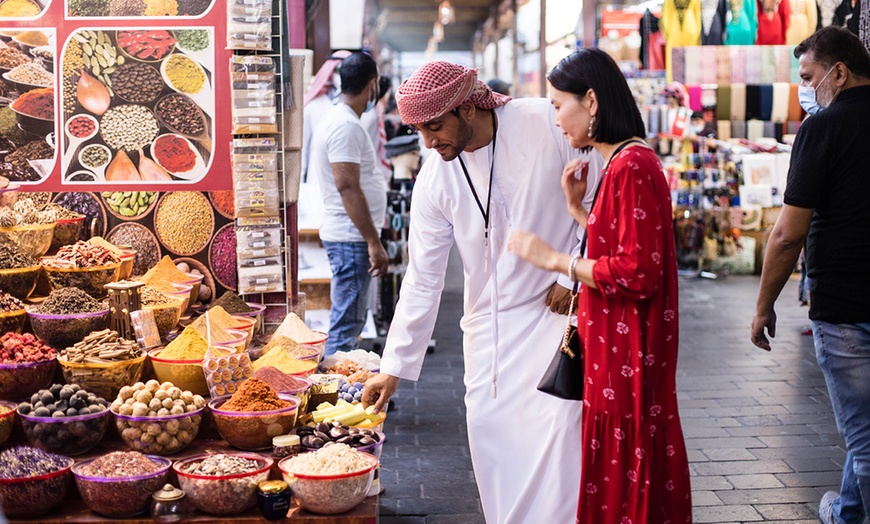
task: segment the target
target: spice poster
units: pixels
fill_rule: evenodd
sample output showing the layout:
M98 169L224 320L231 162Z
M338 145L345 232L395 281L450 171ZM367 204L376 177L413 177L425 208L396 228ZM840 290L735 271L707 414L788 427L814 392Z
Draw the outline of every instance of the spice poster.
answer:
M0 0L0 175L30 191L122 191L227 190L232 187L229 147L232 137L232 116L226 106L218 113L216 100L230 100L229 68L232 51L227 49L227 5L199 0ZM123 206L119 212L134 216L139 212L130 206ZM154 203L137 200L138 208ZM270 23L268 16L257 21Z

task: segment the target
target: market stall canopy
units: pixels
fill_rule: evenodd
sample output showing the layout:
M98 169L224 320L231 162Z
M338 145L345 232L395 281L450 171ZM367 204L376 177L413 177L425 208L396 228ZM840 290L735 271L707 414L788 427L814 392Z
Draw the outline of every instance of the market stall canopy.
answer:
M442 0L379 0L378 5L381 11L386 10L385 25L379 39L397 51L411 52L424 51L432 35L435 22L439 20L439 5ZM490 14L492 9L501 2L497 0L450 0L454 13L455 20L443 26L443 40L438 45L439 51L468 51L472 49L473 36Z

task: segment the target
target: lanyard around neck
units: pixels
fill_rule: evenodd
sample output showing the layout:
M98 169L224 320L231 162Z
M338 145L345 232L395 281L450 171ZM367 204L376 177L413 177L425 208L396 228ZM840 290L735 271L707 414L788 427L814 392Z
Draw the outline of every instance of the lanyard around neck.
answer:
M497 120L494 109L492 115L493 137L492 141L493 147L489 178L489 184L487 198L485 210L471 180L469 173L461 157L461 154L457 156L466 179L484 220L485 227L484 234L484 242L488 245L488 236L490 220L490 208L492 189L494 166L496 149L497 127Z

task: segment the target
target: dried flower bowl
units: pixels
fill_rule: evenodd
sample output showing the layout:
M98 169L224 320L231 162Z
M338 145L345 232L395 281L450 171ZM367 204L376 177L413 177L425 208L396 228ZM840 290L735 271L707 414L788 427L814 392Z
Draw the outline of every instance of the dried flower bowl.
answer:
M45 388L51 383L57 362L56 357L51 359L35 362L7 364L0 364L0 400L14 400L27 398L39 390Z
M229 515L243 512L256 505L256 488L259 482L268 479L273 460L257 454L249 453L228 453L226 454L257 461L260 467L252 472L221 476L199 475L184 472L189 466L203 461L208 455L204 454L178 461L173 465L173 469L177 475L180 486L194 506L203 512L214 515Z
M33 518L46 514L57 506L66 495L72 476L70 469L74 462L73 458L67 458L67 466L50 473L27 477L8 479L0 479L0 502L7 518Z
M40 265L23 268L0 269L0 289L1 289L22 300L28 297L36 287L40 269Z
M325 514L339 514L351 510L362 502L366 497L372 483L378 459L368 453L359 453L369 460L369 465L358 471L340 474L327 475L323 474L305 474L291 472L289 463L295 457L288 457L278 462L278 467L282 474L284 479L289 485L294 498L301 507L314 513Z
M248 450L270 449L273 437L289 433L295 427L300 402L299 398L291 395L279 394L280 399L290 402L290 406L276 410L253 412L241 412L224 410L220 407L231 397L225 396L212 399L208 404L220 436L231 445L238 448Z
M94 512L111 517L129 517L143 513L148 510L152 494L159 489L166 483L172 463L171 459L147 454L146 457L160 466L160 470L147 474L122 477L88 476L82 473L82 469L91 463L94 459L85 460L74 465L72 470L80 495L87 506Z
M55 418L50 416L42 417L19 413L18 415L29 443L35 447L51 452L64 455L73 456L88 452L100 443L111 419L109 409L107 408L97 413Z
M25 253L33 257L39 257L45 254L51 245L56 225L54 221L48 224L41 224L22 226L0 227L0 233L4 233L13 242ZM48 132L52 131L54 125L52 121L48 121L51 128Z
M72 314L47 314L39 313L32 309L27 312L34 334L47 344L55 348L65 348L83 340L85 336L94 331L100 331L108 327L111 317L109 308L96 312Z
M78 384L83 389L105 399L114 399L122 387L135 384L141 376L147 354L143 354L135 359L112 362L86 363L69 362L61 357L57 358L63 374L64 380L67 384Z
M107 291L104 287L105 284L115 282L119 279L121 262L114 263L98 266L82 268L62 268L50 267L43 262L43 268L53 289L57 289L65 287L75 287L98 299L103 298L107 295Z

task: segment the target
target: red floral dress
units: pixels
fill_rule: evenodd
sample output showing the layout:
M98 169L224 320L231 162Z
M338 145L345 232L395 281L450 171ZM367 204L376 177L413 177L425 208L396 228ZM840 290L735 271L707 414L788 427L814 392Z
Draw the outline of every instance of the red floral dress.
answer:
M675 382L678 341L678 281L670 195L661 165L653 151L640 145L625 149L611 161L596 203L588 218L587 259L596 260L592 274L598 289L582 288L577 322L585 344L586 385L584 392L582 474L577 522L587 524L684 524L692 521L691 488L686 450L679 417Z

